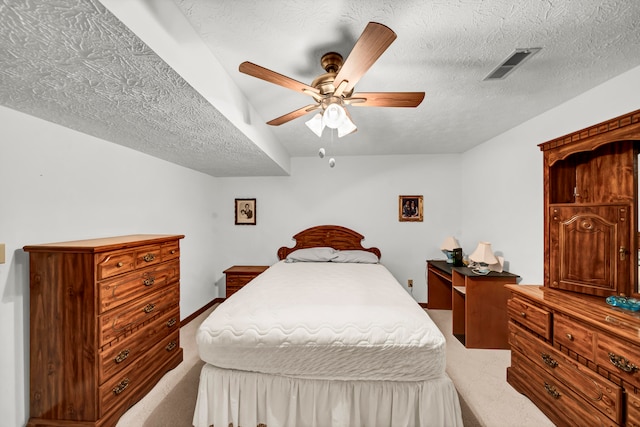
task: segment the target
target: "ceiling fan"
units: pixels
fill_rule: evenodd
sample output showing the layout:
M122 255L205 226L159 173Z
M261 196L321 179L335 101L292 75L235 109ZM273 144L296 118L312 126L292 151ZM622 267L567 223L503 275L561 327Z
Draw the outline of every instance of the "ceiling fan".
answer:
M267 122L268 125L278 126L317 110L322 110L305 124L320 137L325 126L338 130L339 138L357 130L345 105L365 107L418 107L424 98L425 92L354 92L354 86L397 37L394 31L381 23L369 22L346 60L337 52L328 52L321 57L321 65L326 73L319 76L309 85L303 83L250 62L243 62L239 67L240 72L295 91L311 96L315 102Z

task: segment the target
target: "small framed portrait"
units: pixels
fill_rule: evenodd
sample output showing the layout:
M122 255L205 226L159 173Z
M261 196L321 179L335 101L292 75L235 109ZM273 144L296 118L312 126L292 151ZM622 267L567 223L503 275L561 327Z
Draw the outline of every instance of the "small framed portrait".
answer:
M256 198L248 199L244 198L242 199L235 199L235 225L256 225Z
M403 222L407 221L422 222L423 220L423 195L399 195L399 221Z

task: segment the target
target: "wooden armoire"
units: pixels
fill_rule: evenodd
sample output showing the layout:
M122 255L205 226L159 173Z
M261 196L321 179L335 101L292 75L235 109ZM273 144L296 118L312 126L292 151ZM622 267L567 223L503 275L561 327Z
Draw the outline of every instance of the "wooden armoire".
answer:
M638 153L640 145L640 110L639 110L540 144L543 153L544 183L544 286L508 285L512 295L508 303L511 364L507 371L507 380L515 389L529 397L555 424L562 426L640 426L640 312L614 307L606 302L607 296L625 296L638 298Z

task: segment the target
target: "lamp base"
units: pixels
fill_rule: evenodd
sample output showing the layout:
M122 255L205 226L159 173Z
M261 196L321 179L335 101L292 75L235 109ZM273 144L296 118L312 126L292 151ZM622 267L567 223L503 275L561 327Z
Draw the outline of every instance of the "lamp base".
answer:
M450 264L453 264L454 262L453 251L443 250L442 251L446 256L447 257L446 262Z

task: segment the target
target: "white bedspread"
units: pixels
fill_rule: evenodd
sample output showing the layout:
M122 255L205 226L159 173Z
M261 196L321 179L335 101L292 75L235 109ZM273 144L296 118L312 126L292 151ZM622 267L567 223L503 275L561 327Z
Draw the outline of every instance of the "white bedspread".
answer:
M433 322L382 264L303 263L286 263L282 261L273 266L223 303L201 324L196 337L201 359L215 367L307 379L419 381L442 378L445 368L445 339Z

